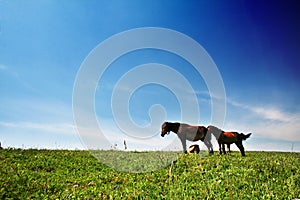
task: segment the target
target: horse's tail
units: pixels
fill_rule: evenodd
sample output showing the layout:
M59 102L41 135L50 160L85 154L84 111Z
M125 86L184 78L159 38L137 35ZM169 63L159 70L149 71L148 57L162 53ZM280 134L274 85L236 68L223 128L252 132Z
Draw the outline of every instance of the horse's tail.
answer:
M249 138L252 133L249 133L245 135L246 134L241 133L240 135L241 135L242 140L247 140L245 139Z

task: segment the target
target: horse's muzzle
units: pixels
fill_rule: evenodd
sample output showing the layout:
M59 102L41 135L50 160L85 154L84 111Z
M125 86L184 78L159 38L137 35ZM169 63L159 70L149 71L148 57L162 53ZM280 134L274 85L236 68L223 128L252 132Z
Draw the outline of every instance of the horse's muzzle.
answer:
M163 137L168 134L171 132L168 132L164 131L166 132L162 131L161 134L162 138Z

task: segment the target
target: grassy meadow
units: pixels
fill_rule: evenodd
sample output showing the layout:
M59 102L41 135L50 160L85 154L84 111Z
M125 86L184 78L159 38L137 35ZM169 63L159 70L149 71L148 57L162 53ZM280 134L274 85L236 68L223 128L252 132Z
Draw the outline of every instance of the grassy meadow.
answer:
M240 152L233 152L229 155L219 155L203 156L195 154L176 154L177 158L173 163L170 157L163 158L159 152L144 152L150 164L152 158L159 159L162 163L166 160L164 164L158 170L142 173L126 172L111 168L100 162L88 151L53 150L19 149L1 149L0 154L0 199L293 199L300 198L300 153L266 152L246 152L246 157L241 157ZM129 153L133 155L132 160L126 162L128 166L119 166L130 170L130 165L141 166L145 165L145 160L141 161L133 156L141 152L126 152L110 151L110 158L116 158L114 154L120 155Z

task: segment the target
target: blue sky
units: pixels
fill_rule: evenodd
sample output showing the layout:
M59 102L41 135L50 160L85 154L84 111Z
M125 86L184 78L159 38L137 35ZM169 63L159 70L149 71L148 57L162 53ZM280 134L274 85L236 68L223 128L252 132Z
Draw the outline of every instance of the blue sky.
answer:
M254 133L245 143L246 150L300 151L300 90L299 68L300 60L300 26L299 15L300 3L296 1L188 1L71 1L30 1L1 0L0 5L0 140L3 147L46 148L84 148L73 121L72 102L73 89L77 74L83 61L96 46L113 35L133 28L150 27L159 27L171 29L182 33L194 39L204 48L214 61L222 77L226 92L226 116L223 129ZM98 121L102 122L106 133L112 137L110 141L122 147L123 138L127 138L129 148L134 149L148 145L148 149L159 148L160 144L175 137L171 135L162 139L158 134L156 146L151 146L145 141L135 143L121 133L115 125L111 107L111 97L113 88L121 77L136 66L147 63L159 63L170 66L186 77L192 86L197 97L200 114L200 125L210 125L211 98L204 80L196 75L195 71L187 61L171 53L152 49L145 49L124 55L114 62L99 82L95 97L95 108ZM164 107L165 120L174 121L180 120L180 112L179 103L174 94L166 88L150 84L138 89L131 97L129 109L133 121L141 127L151 123L148 113L151 105L160 104Z

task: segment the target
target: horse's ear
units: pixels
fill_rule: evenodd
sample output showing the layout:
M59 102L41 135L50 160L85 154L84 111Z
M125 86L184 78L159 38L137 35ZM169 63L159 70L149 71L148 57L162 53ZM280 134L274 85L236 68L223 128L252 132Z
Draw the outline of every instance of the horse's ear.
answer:
M164 125L167 126L169 122L165 122L161 125L164 126Z

